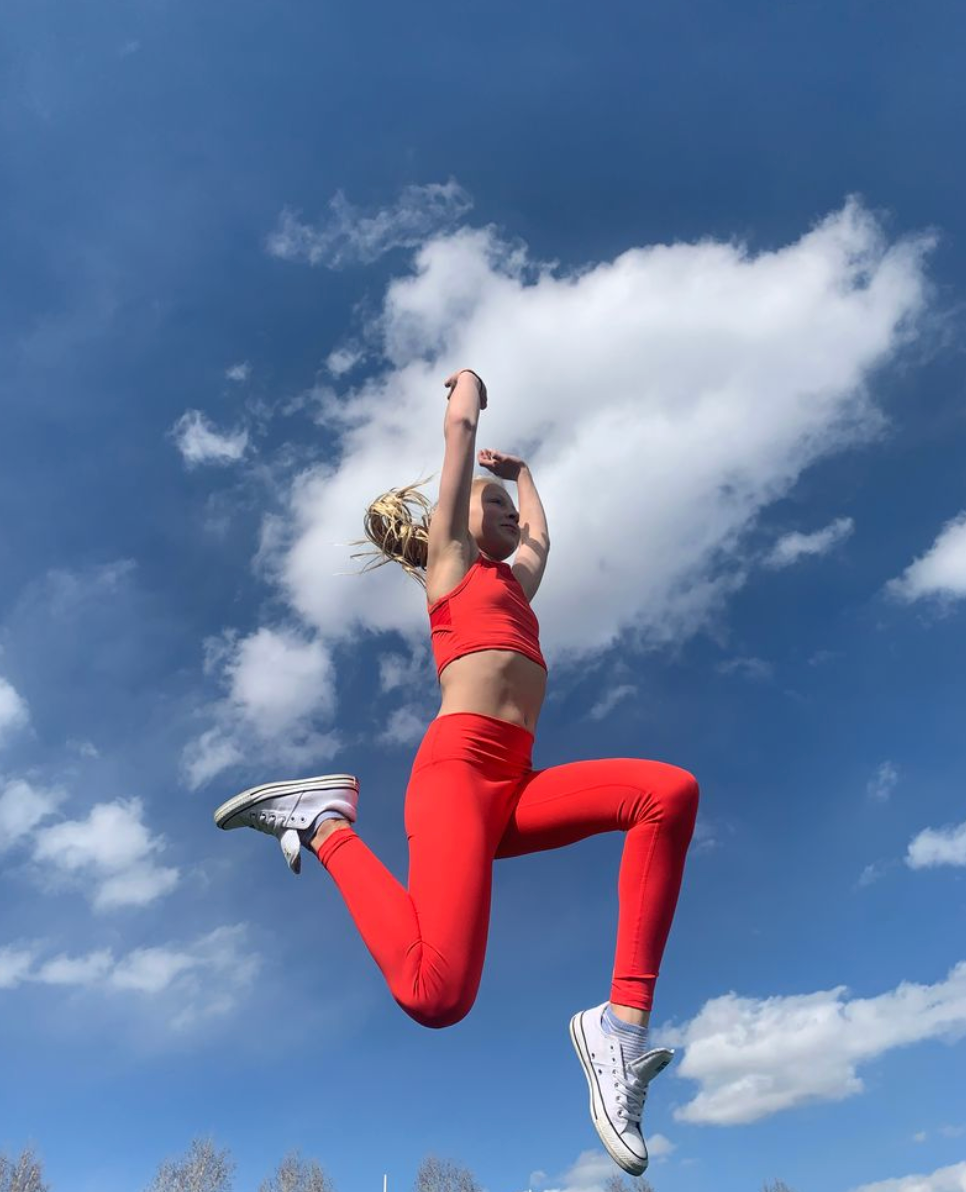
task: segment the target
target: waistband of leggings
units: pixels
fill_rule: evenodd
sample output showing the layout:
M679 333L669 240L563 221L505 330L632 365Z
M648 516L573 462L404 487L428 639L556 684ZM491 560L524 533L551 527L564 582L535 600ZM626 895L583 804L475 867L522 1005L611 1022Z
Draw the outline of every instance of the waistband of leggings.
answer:
M445 738L459 737L472 738L477 741L495 746L507 753L529 758L535 739L534 734L523 727L501 719L474 712L443 713L432 721L427 732L440 735Z

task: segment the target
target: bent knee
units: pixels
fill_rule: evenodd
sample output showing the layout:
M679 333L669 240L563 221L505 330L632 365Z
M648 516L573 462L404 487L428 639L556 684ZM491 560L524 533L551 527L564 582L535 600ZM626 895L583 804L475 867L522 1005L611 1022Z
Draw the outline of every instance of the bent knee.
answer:
M683 819L689 819L693 822L697 814L700 797L700 791L698 782L694 775L683 769L677 769L677 778L670 797L671 805L674 812Z
M395 998L405 1013L420 1025L430 1029L441 1029L454 1025L467 1016L475 999L475 995L448 998L438 997L431 1000L421 1000L417 1002L411 1002Z
M700 798L700 791L699 784L695 776L688 771L681 769L679 773L680 779L680 789L678 797L687 807L692 808L696 812Z
M640 820L651 820L656 816L664 820L684 821L689 820L693 821L697 814L699 799L699 785L694 775L683 768L663 763L657 763L659 768L655 772L655 763L644 763L641 784L641 799L636 818Z

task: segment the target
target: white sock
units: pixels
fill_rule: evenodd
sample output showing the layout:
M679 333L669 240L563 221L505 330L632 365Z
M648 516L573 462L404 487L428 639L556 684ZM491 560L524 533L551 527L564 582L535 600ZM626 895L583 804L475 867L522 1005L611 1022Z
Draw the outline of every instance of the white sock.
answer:
M321 812L317 815L308 829L303 829L299 831L299 837L303 844L310 849L310 843L318 829L319 825L325 820L337 818L344 819L345 817L341 812L334 810L329 810Z
M605 1033L615 1036L619 1039L623 1056L626 1064L647 1052L648 1034L648 1027L635 1025L622 1020L613 1013L611 1006L609 1002L602 1015L602 1027Z

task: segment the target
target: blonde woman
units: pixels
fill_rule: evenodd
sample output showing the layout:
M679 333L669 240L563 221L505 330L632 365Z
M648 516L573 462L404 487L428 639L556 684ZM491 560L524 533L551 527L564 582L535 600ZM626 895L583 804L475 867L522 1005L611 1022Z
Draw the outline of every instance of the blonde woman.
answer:
M355 832L359 781L347 773L273 783L241 793L218 808L214 817L220 828L252 827L277 836L292 870L299 872L301 846L312 851L332 877L398 1005L417 1022L434 1029L458 1023L474 1004L482 973L489 921L493 860L567 845L600 832L623 830L616 954L608 1002L573 1015L569 1032L589 1085L592 1121L615 1163L634 1176L645 1171L648 1155L639 1124L649 1082L671 1059L672 1051L646 1047L655 981L674 912L697 810L698 786L691 773L669 764L630 758L583 761L537 770L531 766L534 736L548 677L531 603L543 577L550 547L545 514L528 466L516 457L485 449L475 454L479 415L487 406L487 389L475 372L463 369L444 382L449 391L438 505L416 523L406 502L430 509L414 486L387 494L368 508L365 531L384 561L397 561L424 586L442 703L417 751L405 797L405 823L409 844L409 888L402 886ZM502 484L473 475L474 460L496 477L517 483L519 512Z

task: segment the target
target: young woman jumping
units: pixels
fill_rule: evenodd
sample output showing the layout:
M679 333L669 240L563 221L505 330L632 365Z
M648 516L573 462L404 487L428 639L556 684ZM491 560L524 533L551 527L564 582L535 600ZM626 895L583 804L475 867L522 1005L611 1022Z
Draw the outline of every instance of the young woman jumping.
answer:
M675 908L697 810L698 786L692 774L669 764L632 758L582 761L536 770L531 766L534 734L545 693L548 669L540 649L537 619L530 606L545 570L550 545L544 511L527 464L514 456L475 448L479 415L487 406L487 388L471 369L450 376L438 505L416 524L405 501L431 508L414 486L385 495L367 510L366 531L384 561L397 561L425 587L442 704L417 750L405 798L405 825L409 843L409 888L400 884L355 832L359 782L347 773L273 783L247 790L216 809L214 822L223 829L250 827L278 836L290 868L299 872L301 846L311 850L332 877L398 1005L418 1023L435 1029L459 1022L474 1004L482 973L489 921L493 860L565 846L598 833L621 830L625 835L620 871L616 955L608 1001L572 1016L569 1032L589 1085L592 1122L614 1162L633 1176L644 1172L649 1158L639 1125L648 1084L672 1059L670 1049L647 1049L647 1034L655 983ZM475 458L484 469L517 485L519 513L503 485L472 475Z

